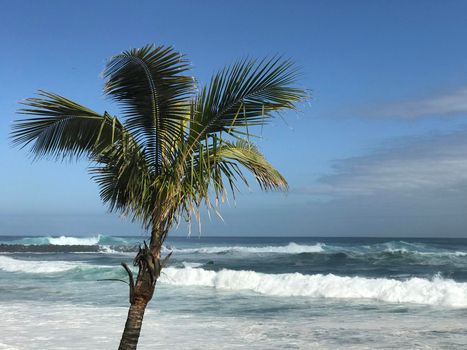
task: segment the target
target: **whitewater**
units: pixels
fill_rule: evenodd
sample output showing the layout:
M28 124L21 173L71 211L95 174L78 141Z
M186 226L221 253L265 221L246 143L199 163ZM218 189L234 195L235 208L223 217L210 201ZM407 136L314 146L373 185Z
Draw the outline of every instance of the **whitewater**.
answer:
M144 336L145 332L157 334L158 346L162 348L183 344L183 349L197 349L200 343L204 349L218 349L221 343L225 349L369 349L382 348L415 349L419 348L452 349L461 348L467 344L467 328L464 321L467 316L467 240L343 238L291 238L173 237L164 245L163 254L172 253L170 263L163 271L158 282L155 299L150 305L145 320L140 349L152 349ZM0 332L0 349L77 349L88 348L115 349L125 318L128 296L127 285L118 281L127 277L119 263L123 261L129 263L143 237L116 237L97 234L88 237L60 236L27 237L9 236L0 237L0 311L3 317Z

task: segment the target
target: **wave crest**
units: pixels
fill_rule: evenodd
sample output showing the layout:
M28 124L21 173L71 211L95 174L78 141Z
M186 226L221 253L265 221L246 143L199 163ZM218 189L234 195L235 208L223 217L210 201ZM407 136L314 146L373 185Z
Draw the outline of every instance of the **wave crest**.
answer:
M4 256L0 256L0 270L8 272L35 273L33 274L49 273L53 273L62 272L79 268L93 268L94 266L89 264L66 261L47 261L25 260L21 260L8 257Z
M194 248L187 248L183 249L179 248L173 248L173 251L177 253L183 253L188 254L192 253L207 254L222 254L235 252L236 253L273 253L290 254L313 253L324 252L324 243L319 243L312 245L302 245L292 242L285 246L266 246L262 247L246 246L218 246ZM166 250L170 251L172 249L165 247Z
M99 233L99 235L92 237L74 237L68 236L52 237L48 237L48 243L52 245L97 245L101 239L102 236Z
M291 297L295 296L319 298L358 299L370 299L387 302L398 303L412 303L466 308L467 304L467 283L462 283L436 277L431 280L420 278L411 278L403 281L383 278L345 277L329 274L304 275L299 273L281 274L267 274L250 271L221 270L217 272L196 268L187 267L182 269L167 267L160 279L164 283L181 286L200 286L231 290L247 290L266 295Z

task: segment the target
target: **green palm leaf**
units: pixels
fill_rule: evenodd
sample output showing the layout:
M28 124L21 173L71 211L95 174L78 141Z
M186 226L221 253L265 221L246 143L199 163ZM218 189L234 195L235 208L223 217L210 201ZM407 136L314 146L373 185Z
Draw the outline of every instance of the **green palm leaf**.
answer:
M251 126L264 124L273 116L272 112L287 109L294 109L297 102L304 99L305 95L304 90L292 87L297 77L298 72L290 61L274 58L258 62L254 60L242 60L230 67L223 69L212 78L210 84L202 89L198 98L196 112L193 117L193 126L190 131L193 140L203 139L207 134L225 131L231 133L241 133L241 129Z
M287 182L283 176L270 164L256 147L252 143L242 140L237 142L234 144L228 143L219 148L218 152L216 152L217 162L224 161L234 162L239 164L253 174L261 189L266 190L281 190L285 191L289 188ZM244 175L240 176L248 184ZM240 169L239 174L243 174Z
M189 70L189 65L182 55L169 47L149 45L142 48L126 51L113 57L107 65L104 72L105 82L105 93L121 105L126 127L131 131L144 148L148 159L158 174L161 170L163 159L171 158L171 142L181 131L180 124L187 116L195 86L192 77L180 74Z
M153 188L154 180L152 173L149 169L144 155L139 146L130 139L127 139L122 142L117 143L95 156L94 160L97 164L90 169L93 178L100 188L100 195L103 202L108 204L110 211L116 211L121 212L125 215L130 215L133 220L137 219L148 225L152 216L152 212L155 200Z
M126 131L117 118L112 117L106 112L101 115L77 103L56 94L40 91L39 94L40 98L29 98L22 103L24 107L18 111L23 114L32 115L37 117L15 121L11 135L13 144L24 147L32 143L31 152L37 157L50 156L54 158L77 157L86 156L104 149L120 139Z

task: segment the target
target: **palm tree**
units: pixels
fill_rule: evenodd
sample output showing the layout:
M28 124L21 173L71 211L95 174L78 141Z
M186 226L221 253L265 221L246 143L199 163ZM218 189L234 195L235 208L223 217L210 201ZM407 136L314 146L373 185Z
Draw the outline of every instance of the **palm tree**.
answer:
M268 122L276 111L292 109L306 96L304 90L294 87L297 71L291 62L277 57L260 61L245 59L223 69L213 76L209 84L198 89L194 79L186 74L190 66L184 56L169 47L148 45L141 48L129 50L112 57L106 66L103 75L105 80L104 93L121 106L122 120L105 112L101 114L54 93L39 91L37 98L27 98L19 112L33 117L14 121L11 137L15 146L28 147L36 158L70 159L85 158L90 160L90 173L100 188L100 196L110 209L140 222L150 233L150 240L142 245L133 261L138 270L135 278L131 269L122 262L129 279L129 310L119 349L136 349L145 310L154 293L156 282L169 257L161 257L161 249L171 226L183 219L191 222L192 217L199 219L199 211L203 202L209 210L216 211L228 192L235 194L238 180L248 184L245 170L251 172L263 190L287 190L287 181L263 156L250 140L253 130Z

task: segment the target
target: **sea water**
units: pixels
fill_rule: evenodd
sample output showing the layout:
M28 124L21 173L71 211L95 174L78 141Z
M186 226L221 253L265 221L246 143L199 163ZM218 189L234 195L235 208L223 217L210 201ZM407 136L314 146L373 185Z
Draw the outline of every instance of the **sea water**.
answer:
M467 239L325 238L271 238L195 237L170 237L163 249L163 254L173 253L157 284L155 295L146 312L140 343L140 349L326 349L467 349ZM115 237L99 235L90 237L36 237L0 236L0 349L116 349L125 321L128 304L128 285L115 279L126 280L127 274L119 264L123 261L130 264L142 237Z

